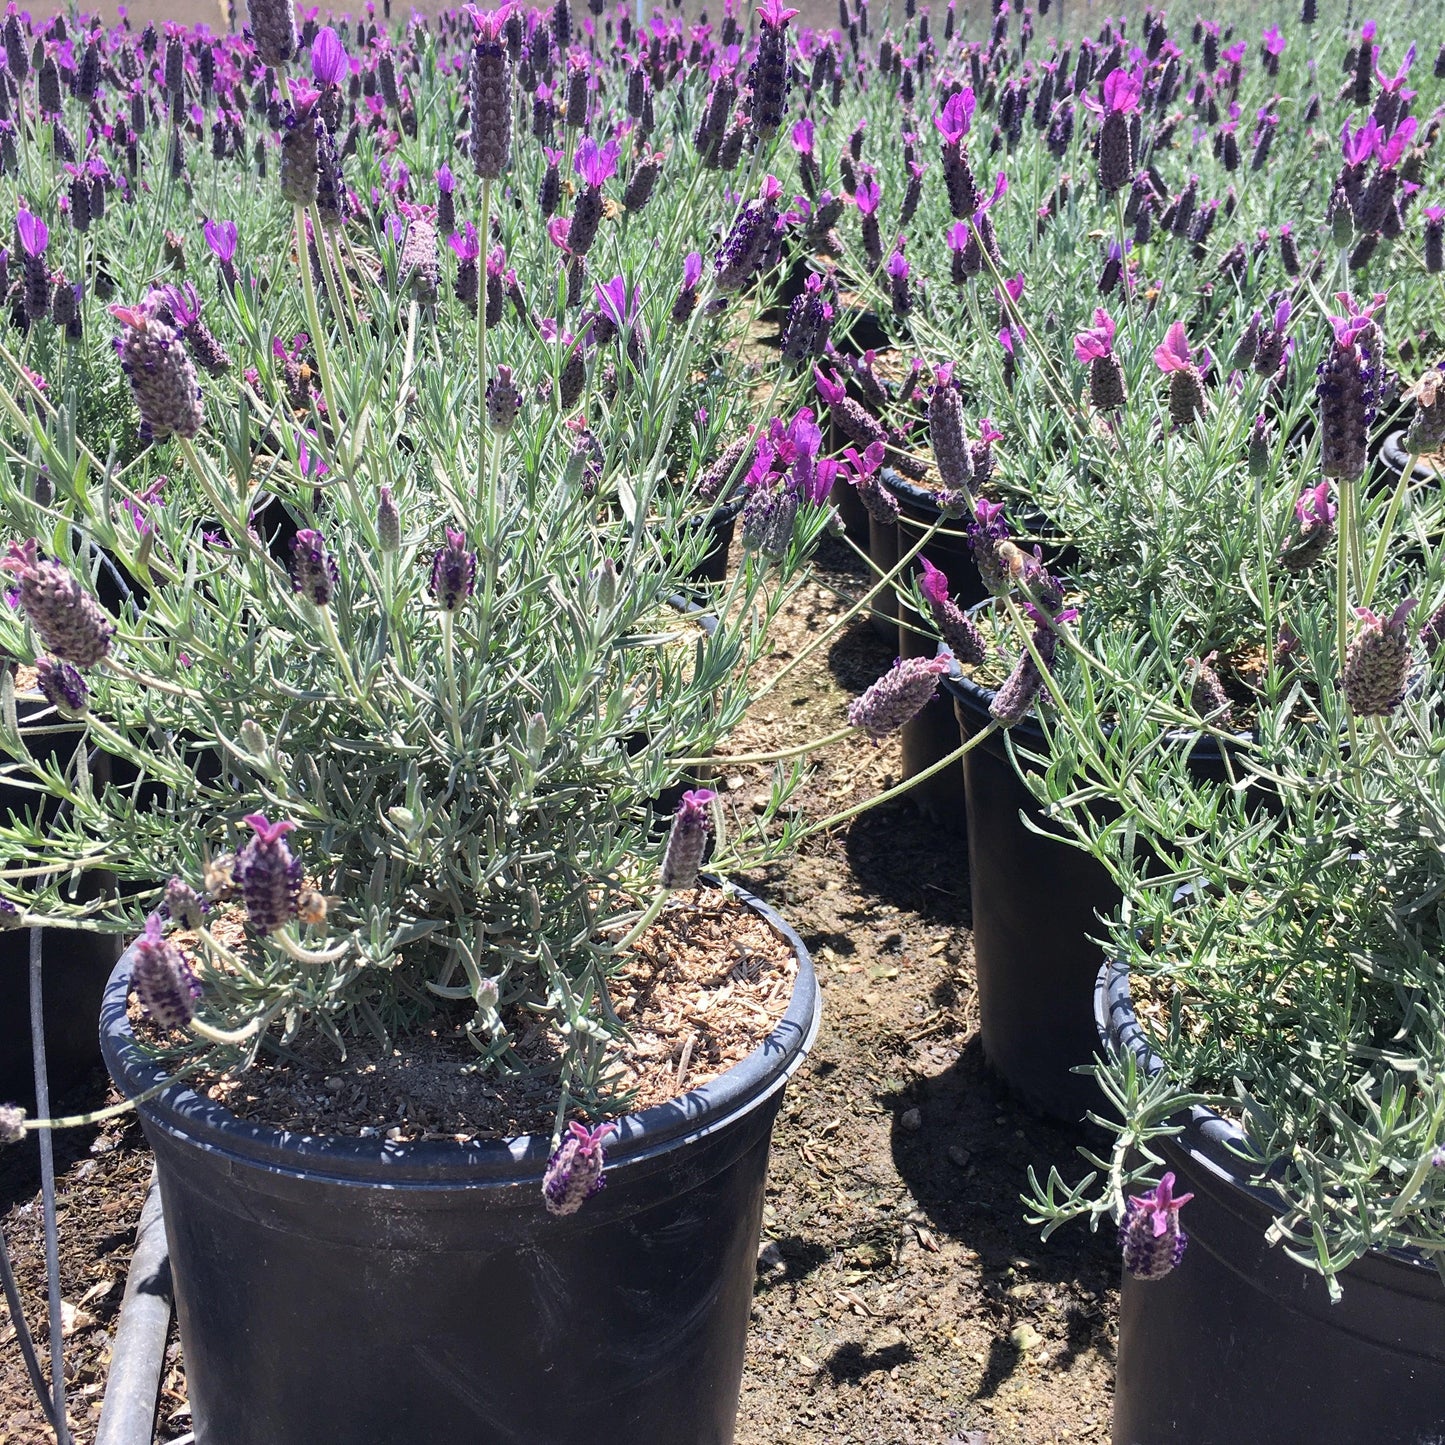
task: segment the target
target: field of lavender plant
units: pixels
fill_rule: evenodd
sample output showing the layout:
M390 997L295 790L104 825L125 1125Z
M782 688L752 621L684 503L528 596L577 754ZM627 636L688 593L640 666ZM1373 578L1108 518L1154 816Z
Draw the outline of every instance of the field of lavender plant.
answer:
M1337 725L1358 758L1445 639L1445 22L1432 0L1318 0L1210 12L1067 4L469 8L298 16L290 0L253 0L248 13L30 17L11 6L0 25L0 499L9 606L2 609L0 916L44 930L52 970L79 930L134 940L135 1015L148 1058L215 1075L358 1051L363 1039L408 1050L440 1017L444 1046L424 1066L527 1096L495 1117L555 1142L546 1202L555 1214L585 1208L608 1129L636 1105L607 989L633 939L708 866L747 880L797 922L825 987L825 1025L775 1139L738 1440L1019 1445L1106 1437L1121 1217L1126 1251L1159 1221L1168 1272L1184 1253L1167 1185L1040 1240L1038 1225L1091 1213L1061 1180L1093 1127L1046 1123L983 1066L971 935L961 756L1035 717L1063 719L1035 792L1062 818L1147 726L1266 741L1304 716ZM69 1438L94 1441L128 1248L150 1158L134 1126L85 1119L62 1153L60 1280L47 1279L46 1215L28 1154L6 1150L3 1225L29 1326L0 1315L0 1445L35 1445L53 1427L33 1397L28 1341L50 1350L65 1300ZM1403 1203L1319 1178L1326 1145L1285 1195L1317 1231L1325 1274L1398 1242ZM389 1098L353 1122L398 1140L482 1133L464 1103L438 1119ZM206 1441L188 1412L185 1363L173 1340L156 1442ZM959 746L940 680L968 675L991 693L987 723ZM1108 689L1134 688L1151 710L1137 719L1119 693L1090 758L1076 724ZM1234 1060L1199 1046L1197 1088L1226 1093ZM0 1144L50 1139L16 1106L0 1107ZM1428 1099L1413 1115L1416 1146L1445 1151ZM689 606L711 618L680 651L669 618ZM1429 1174L1410 1244L1431 1240ZM1214 817L1182 809L1168 821L1207 837Z

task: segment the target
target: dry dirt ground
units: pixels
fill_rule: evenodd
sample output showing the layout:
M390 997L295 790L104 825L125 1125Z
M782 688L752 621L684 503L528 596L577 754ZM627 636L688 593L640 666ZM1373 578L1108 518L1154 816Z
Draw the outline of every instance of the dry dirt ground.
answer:
M967 858L962 834L925 820L906 797L804 841L795 859L740 879L780 907L812 949L824 991L824 1024L811 1057L791 1083L776 1131L737 1445L1020 1445L1108 1439L1118 1264L1109 1240L1065 1230L1045 1245L1023 1220L1019 1198L1029 1164L1077 1172L1074 1134L1028 1116L989 1073L981 1055L972 982ZM66 1341L77 1445L92 1444L112 1332L150 1163L132 1123L65 1136L61 1192L64 1300L78 1307ZM849 700L891 664L894 651L856 620L758 704L734 750L759 751L834 731ZM0 1216L22 1279L28 1315L44 1341L43 1260L32 1150L11 1149L0 1162ZM898 779L897 742L874 748L860 735L826 753L798 801L812 818L842 810ZM858 592L864 574L838 543L825 543L817 575L780 620L777 666L844 610L837 592ZM39 1445L48 1438L0 1312L0 1445ZM189 1429L180 1361L172 1361L157 1440L167 1443ZM740 767L722 778L744 808L760 790L761 771Z

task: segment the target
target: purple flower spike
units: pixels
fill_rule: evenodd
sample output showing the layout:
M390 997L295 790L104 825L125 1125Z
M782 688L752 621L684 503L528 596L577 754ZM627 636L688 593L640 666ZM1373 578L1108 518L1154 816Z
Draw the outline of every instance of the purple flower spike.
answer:
M1155 1189L1142 1196L1131 1196L1120 1228L1119 1241L1125 1267L1134 1277L1150 1280L1162 1278L1180 1264L1188 1238L1180 1226L1179 1215L1182 1206L1193 1198L1192 1192L1174 1196L1175 1174L1166 1171Z
M340 577L336 562L328 552L322 534L314 529L305 529L298 532L291 542L291 576L294 591L305 597L318 607L329 606Z
M1341 685L1350 711L1358 717L1391 715L1404 699L1410 658L1410 640L1406 627L1409 614L1418 604L1416 599L1407 599L1387 618L1378 617L1367 608L1355 609L1363 627L1348 647L1341 673Z
M431 594L445 612L454 614L473 593L477 567L477 555L467 549L465 534L447 528L447 545L434 554L430 584Z
M976 99L972 88L966 87L949 98L942 110L934 119L935 126L947 144L957 146L968 133L976 106Z
M674 816L665 848L661 869L661 883L663 888L671 890L696 888L711 822L710 806L717 795L710 789L695 789L684 793Z
M243 819L256 834L239 853L234 868L234 878L240 888L251 926L264 935L274 932L295 916L302 877L302 863L292 855L284 836L297 825L290 821L269 822L264 814L255 813Z
M950 661L943 657L927 658L915 657L900 660L851 704L848 713L849 725L863 729L875 744L910 721L936 695L938 677L949 670Z
M68 662L42 657L37 662L37 687L44 697L62 714L79 715L87 709L88 687L78 670Z
M345 50L335 30L330 26L324 26L318 32L311 46L311 65L313 78L321 86L340 85L349 75L349 61Z
M23 544L12 543L8 554L0 563L0 569L14 574L19 581L19 602L43 646L58 659L82 667L95 667L107 656L115 629L106 613L64 566L54 561L41 561L36 540L32 538Z
M556 1217L574 1214L585 1201L598 1193L605 1185L605 1161L602 1142L615 1126L608 1122L591 1129L579 1123L573 1122L568 1124L568 1132L549 1159L543 1182L543 1193L548 1211Z
M158 913L152 913L147 920L144 931L133 947L130 981L146 1016L163 1029L178 1029L186 1027L194 1016L202 991L201 986L180 949L163 938L162 923Z

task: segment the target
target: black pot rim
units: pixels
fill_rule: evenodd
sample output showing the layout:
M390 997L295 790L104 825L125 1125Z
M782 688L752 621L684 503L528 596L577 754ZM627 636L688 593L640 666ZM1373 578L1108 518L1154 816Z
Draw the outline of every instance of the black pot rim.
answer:
M462 1142L452 1140L397 1142L380 1137L308 1135L240 1118L181 1080L138 1107L156 1125L206 1148L225 1152L254 1165L290 1174L324 1175L343 1183L381 1183L392 1187L539 1186L551 1148L549 1137L536 1135ZM765 902L733 883L721 885L760 916L797 956L798 969L788 1010L768 1036L750 1055L721 1076L670 1101L617 1119L605 1145L609 1171L659 1156L686 1140L716 1132L781 1089L809 1052L821 1022L821 998L809 953L800 936ZM110 976L101 1009L101 1044L106 1063L120 1090L129 1098L166 1084L169 1071L140 1053L126 1017L132 950L126 950Z
M1411 458L1405 446L1406 429L1400 428L1388 433L1381 444L1380 457L1395 474L1403 474ZM1423 482L1436 482L1445 481L1445 465L1431 465L1417 459L1413 471L1413 478Z
M1173 1141L1198 1166L1234 1188L1273 1215L1280 1214L1279 1200L1270 1191L1252 1183L1242 1174L1240 1155L1248 1152L1247 1136L1240 1125L1207 1106L1196 1104L1181 1112L1183 1127ZM1165 1061L1156 1053L1133 1005L1128 961L1117 957L1101 966L1094 989L1095 1025L1105 1052L1118 1056L1125 1048L1132 1054L1141 1073L1151 1080L1166 1069ZM1369 1256L1438 1276L1436 1265L1422 1252L1408 1249L1376 1248Z
M991 719L990 707L999 689L984 686L965 674L955 661L949 672L940 677L943 688L958 702L972 712L981 727ZM1224 757L1220 739L1212 734L1175 730L1166 734L1170 741L1192 740L1190 747L1191 756L1205 763ZM1047 741L1034 709L1030 707L1026 715L1008 730L1034 748L1042 748ZM991 606L995 599L989 598L968 609L968 615L972 618ZM1250 733L1237 734L1241 742L1250 741Z

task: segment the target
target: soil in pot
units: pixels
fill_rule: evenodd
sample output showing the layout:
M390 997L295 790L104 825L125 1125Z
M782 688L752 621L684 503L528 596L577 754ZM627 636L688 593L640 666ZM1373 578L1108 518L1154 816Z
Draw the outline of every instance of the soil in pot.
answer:
M480 1442L732 1441L772 1124L787 1079L805 1055L818 1025L818 995L806 949L774 913L750 900L739 948L685 950L689 932L705 929L709 900L688 898L663 916L663 942L653 945L653 976L681 951L696 952L708 977L683 985L673 1010L698 1037L714 1026L703 1017L738 1015L748 1024L743 1060L704 1084L705 1048L659 1044L665 1101L619 1119L607 1146L607 1188L566 1219L548 1216L540 1193L547 1137L477 1138L489 1084L450 1069L449 1087L393 1123L370 1101L364 1131L310 1133L338 1109L348 1109L354 1071L318 1096L294 1087L297 1115L285 1119L268 1089L264 1124L243 1116L258 1083L244 1075L223 1104L182 1084L138 1108L158 1163L197 1445L369 1445L378 1440L464 1439ZM150 1086L158 1071L135 1044L127 1014L128 959L121 959L107 993L102 1029L110 1069L131 1096ZM489 1119L503 1134L549 1112L556 1077L534 1099L493 1098ZM657 978L639 979L628 1027L649 1036L641 999ZM384 1101L413 1086L378 1068ZM774 1007L746 1008L742 995L760 986ZM707 996L696 1008L681 1006L687 991ZM404 1075L417 1050L395 1058ZM456 1100L468 1099L457 1130Z
M1422 1254L1371 1252L1340 1274L1341 1299L1332 1304L1324 1280L1266 1243L1266 1232L1277 1212L1271 1194L1247 1183L1247 1170L1235 1152L1244 1142L1239 1126L1207 1108L1194 1107L1176 1136L1152 1141L1177 1179L1176 1192L1194 1192L1181 1217L1190 1241L1180 1265L1159 1281L1122 1278L1113 1445L1215 1445L1222 1441L1268 1440L1274 1445L1419 1445L1445 1437L1445 1287L1435 1266ZM1130 1049L1149 1074L1162 1068L1134 1012L1126 969L1116 963L1100 971L1095 1002L1099 1034L1111 1050Z

